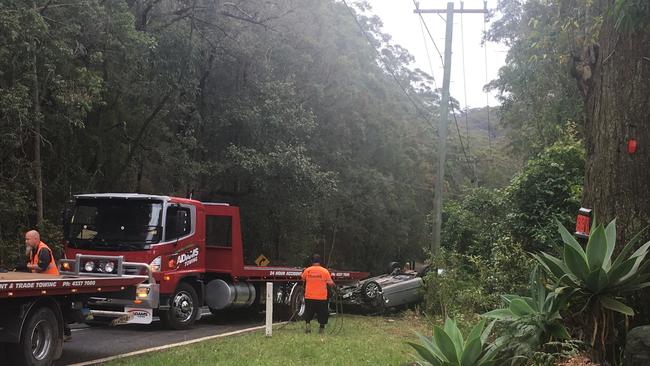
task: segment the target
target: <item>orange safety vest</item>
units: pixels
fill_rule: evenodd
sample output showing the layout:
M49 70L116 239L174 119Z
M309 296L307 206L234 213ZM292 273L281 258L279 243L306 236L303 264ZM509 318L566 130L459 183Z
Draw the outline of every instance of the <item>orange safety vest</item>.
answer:
M36 253L31 260L31 264L38 265L39 261L39 257L40 251L44 248L50 250L50 263L46 269L37 273L42 273L54 275L60 275L54 259L52 252L48 246L44 242L39 242ZM32 272L36 274L36 270L33 269Z
M320 266L315 265L305 269L301 275L302 279L305 281L305 289L304 298L314 300L327 300L327 285L328 281L332 281L329 271L325 268Z

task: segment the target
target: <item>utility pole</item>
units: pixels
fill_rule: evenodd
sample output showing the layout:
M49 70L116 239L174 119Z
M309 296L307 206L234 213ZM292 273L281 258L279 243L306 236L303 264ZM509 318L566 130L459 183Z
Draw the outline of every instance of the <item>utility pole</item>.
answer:
M444 57L444 69L442 91L442 96L440 108L440 124L438 136L438 165L434 196L434 224L433 241L431 247L431 252L433 256L439 252L441 244L441 231L443 192L446 150L447 131L449 120L449 111L451 62L453 31L453 17L454 13L476 13L487 14L487 1L484 1L484 9L464 9L463 2L461 2L461 9L455 11L453 2L447 2L447 9L420 9L418 5L413 13L446 13L446 27Z

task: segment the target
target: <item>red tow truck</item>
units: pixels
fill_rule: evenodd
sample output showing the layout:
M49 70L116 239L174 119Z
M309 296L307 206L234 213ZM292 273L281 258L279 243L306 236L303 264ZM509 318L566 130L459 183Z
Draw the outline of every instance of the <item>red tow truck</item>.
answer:
M157 314L166 326L173 329L190 328L200 315L200 307L207 306L214 313L227 309L252 307L262 305L266 298L264 282L274 282L273 302L283 305L294 313L301 309L303 300L300 277L302 267L271 267L244 263L244 252L241 233L239 208L225 203L212 203L177 197L123 193L78 194L64 229L66 258L75 258L79 255L112 256L118 255L131 262L148 263L153 271L153 277L159 286L158 293L151 293L158 301L135 305L143 323L151 322L152 316ZM125 308L134 309L131 299L107 296L96 296L89 299L90 309L116 315L124 314ZM89 273L111 273L117 266L109 260L81 262L81 271ZM369 273L335 270L329 270L336 283L352 283L367 277Z
M156 305L157 286L148 265L140 263L131 263L124 261L123 257L91 256L78 255L74 260L63 260L58 264L66 268L58 275L33 273L11 272L0 273L0 346L4 347L5 357L0 364L17 365L49 365L62 355L65 325L69 323L82 322L89 318L91 312L88 306L88 301L91 296L108 296L126 299L133 305ZM82 262L108 260L115 262L117 267L110 274L80 273ZM121 321L128 322L137 318L137 314L127 312ZM128 271L139 271L142 275L124 275Z

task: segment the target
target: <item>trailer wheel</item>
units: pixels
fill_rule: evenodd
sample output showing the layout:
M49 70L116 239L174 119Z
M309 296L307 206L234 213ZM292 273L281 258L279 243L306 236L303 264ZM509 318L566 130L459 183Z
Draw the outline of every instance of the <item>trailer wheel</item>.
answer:
M181 282L179 284L170 300L170 310L160 311L160 319L164 326L172 329L181 330L190 328L194 324L200 310L198 301L198 297L193 287L187 283Z
M62 340L59 336L59 326L57 318L53 311L47 307L42 307L35 310L25 323L22 332L19 346L14 349L13 354L15 363L20 365L33 366L50 365L53 361L59 345Z

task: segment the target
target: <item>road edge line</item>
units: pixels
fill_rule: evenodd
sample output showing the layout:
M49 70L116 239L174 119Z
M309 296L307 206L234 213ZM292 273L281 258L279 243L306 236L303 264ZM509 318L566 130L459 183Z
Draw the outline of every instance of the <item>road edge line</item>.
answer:
M118 359L139 355L156 351L164 350L172 348L219 338L250 332L257 330L264 329L265 325L242 329L230 332L208 336L171 344L149 348L108 357L67 365L70 366L85 366L108 362ZM282 325L289 322L281 322L280 323L276 323L273 325Z

